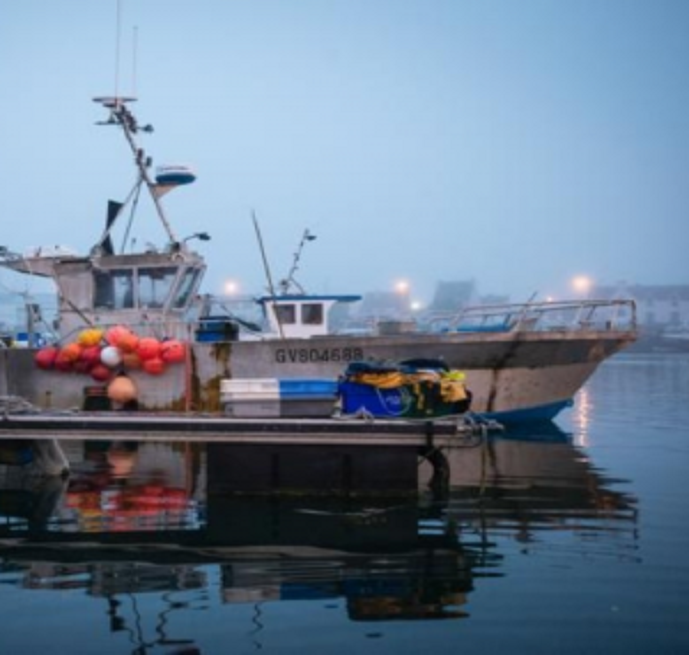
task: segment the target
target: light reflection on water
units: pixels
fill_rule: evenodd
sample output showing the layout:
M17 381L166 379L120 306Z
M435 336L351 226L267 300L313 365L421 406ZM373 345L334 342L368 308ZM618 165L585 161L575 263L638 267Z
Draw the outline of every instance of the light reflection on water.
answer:
M427 462L419 465L419 486L408 493L328 495L324 493L228 494L232 473L216 463L234 455L219 445L140 443L133 447L115 442L71 442L65 446L74 470L68 480L24 478L15 467L4 467L0 492L0 606L7 620L0 644L28 649L42 645L41 627L51 626L51 641L58 650L74 643L74 634L100 652L222 653L231 641L236 652L295 644L318 653L363 638L389 644L392 653L410 651L403 627L412 621L418 634L439 652L456 652L461 641L438 627L437 618L472 626L482 638L497 639L481 631L487 616L498 626L489 598L511 618L502 626L507 635L516 616L528 616L535 601L520 601L523 587L547 602L537 610L557 622L559 589L566 571L576 572L578 587L565 590L581 596L581 622L608 576L629 594L628 581L649 576L634 480L599 467L592 446L607 439L610 419L604 408L614 406L613 393L628 412L636 403L644 379L624 372L633 365L624 360L606 367L581 394L572 413L559 424L504 433L486 441L473 441L448 453L451 469L449 494L439 496L427 488L431 473ZM638 641L635 615L611 631L622 651ZM670 372L655 370L656 381L674 380L680 393L687 385L670 363ZM57 626L49 623L59 598L59 609L73 618ZM567 604L560 611L576 622ZM682 639L666 629L664 639ZM242 479L253 474L248 461ZM531 645L538 652L537 629ZM493 598L497 583L502 601ZM619 640L622 627L630 638Z
M578 447L585 448L590 446L590 441L589 430L591 418L591 409L592 411L589 389L585 387L578 392L577 401L574 407L572 420L577 429L575 431L575 443Z

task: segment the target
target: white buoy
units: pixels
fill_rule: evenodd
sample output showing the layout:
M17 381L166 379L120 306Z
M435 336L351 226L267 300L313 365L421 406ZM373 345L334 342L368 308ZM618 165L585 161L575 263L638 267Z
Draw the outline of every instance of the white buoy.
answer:
M117 347L113 346L106 346L101 352L101 362L106 366L110 368L114 368L118 366L122 361L122 355L120 351Z

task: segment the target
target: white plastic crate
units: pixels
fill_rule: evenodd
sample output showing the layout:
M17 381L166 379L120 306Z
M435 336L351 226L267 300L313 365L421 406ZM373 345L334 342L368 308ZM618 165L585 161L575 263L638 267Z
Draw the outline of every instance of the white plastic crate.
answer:
M258 378L256 379L231 379L221 380L220 391L220 396L221 402L229 402L245 400L249 401L268 400L280 401L280 387L278 379Z

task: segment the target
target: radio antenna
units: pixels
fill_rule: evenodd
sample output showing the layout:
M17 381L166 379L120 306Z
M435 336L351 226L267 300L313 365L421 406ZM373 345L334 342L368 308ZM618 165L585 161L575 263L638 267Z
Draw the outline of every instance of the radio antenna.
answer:
M297 289L299 293L304 294L305 292L302 286L298 283L294 277L295 274L298 269L298 266L304 246L307 242L315 240L316 236L306 229L303 235L297 250L294 254L293 264L288 273L286 278L280 282L280 286L284 295L285 294L289 293L291 286L294 285Z
M121 0L117 0L116 11L116 33L115 56L115 80L114 97L119 98L119 84L120 62L120 53L121 31Z
M135 97L137 96L137 65L138 43L138 29L135 25L133 29L132 62L132 96Z

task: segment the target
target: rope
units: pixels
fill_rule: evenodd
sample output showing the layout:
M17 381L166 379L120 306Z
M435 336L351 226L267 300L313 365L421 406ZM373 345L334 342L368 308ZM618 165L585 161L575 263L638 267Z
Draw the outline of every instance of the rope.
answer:
M0 396L0 412L6 416L10 414L36 414L41 412L40 409L25 399L19 396L9 395L5 396Z

